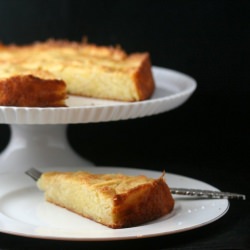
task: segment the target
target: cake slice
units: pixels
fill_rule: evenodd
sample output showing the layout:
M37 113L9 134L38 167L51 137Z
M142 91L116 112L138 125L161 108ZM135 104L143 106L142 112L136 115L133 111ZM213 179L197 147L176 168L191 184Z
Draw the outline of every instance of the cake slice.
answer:
M103 46L98 46L94 44L89 44L85 42L73 42L61 40L50 40L43 42L38 42L33 44L20 46L16 45L0 45L0 81L9 82L9 78L13 80L20 79L12 77L21 77L29 72L34 78L34 83L37 84L37 77L41 80L49 79L36 73L41 72L45 72L51 76L50 80L63 81L66 85L67 94L89 97L114 100L131 102L144 100L150 98L154 90L155 86L152 73L149 53L136 53L128 54L119 47ZM5 88L0 85L0 105L8 105L5 99L1 99L1 93L3 92L5 96L12 94L9 92L5 92ZM24 85L19 84L19 91L25 93L27 90ZM48 86L44 83L44 92Z
M92 220L112 228L122 228L136 226L156 219L171 212L174 206L174 200L170 192L169 188L164 179L163 175L157 179L149 178L143 175L137 176L129 176L122 174L92 174L88 172L79 171L81 172L49 172L43 173L37 182L38 187L45 192L46 200Z

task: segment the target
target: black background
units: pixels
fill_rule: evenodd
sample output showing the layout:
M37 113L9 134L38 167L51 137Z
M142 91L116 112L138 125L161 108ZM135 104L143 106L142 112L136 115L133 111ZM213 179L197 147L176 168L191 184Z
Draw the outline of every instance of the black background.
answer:
M77 152L100 166L121 166L162 170L193 177L210 183L221 189L249 194L249 160L250 138L249 124L250 90L249 62L250 48L250 1L222 1L200 1L196 0L182 1L148 1L111 1L29 0L0 0L0 40L4 43L24 44L49 38L62 38L79 41L86 35L90 42L102 45L121 45L127 52L150 51L152 64L177 70L195 78L198 84L195 92L185 104L178 108L162 114L144 118L113 122L69 125L68 136L70 143ZM8 142L10 134L8 125L0 125L0 146L1 151Z

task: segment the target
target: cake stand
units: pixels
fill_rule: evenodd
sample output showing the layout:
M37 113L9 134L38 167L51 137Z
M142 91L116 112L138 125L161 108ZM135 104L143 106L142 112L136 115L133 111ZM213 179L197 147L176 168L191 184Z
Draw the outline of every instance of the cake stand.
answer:
M0 123L10 125L11 135L9 143L0 156L0 173L18 171L23 172L31 167L36 167L46 170L47 166L51 167L76 166L94 166L91 162L82 158L73 151L68 142L66 131L68 124L104 122L138 118L157 114L171 110L181 105L189 98L196 88L196 81L192 78L179 72L164 68L153 66L153 73L156 84L156 89L151 99L143 101L129 103L71 96L67 100L68 107L52 108L42 108L12 107L0 106ZM87 145L88 142L82 142Z

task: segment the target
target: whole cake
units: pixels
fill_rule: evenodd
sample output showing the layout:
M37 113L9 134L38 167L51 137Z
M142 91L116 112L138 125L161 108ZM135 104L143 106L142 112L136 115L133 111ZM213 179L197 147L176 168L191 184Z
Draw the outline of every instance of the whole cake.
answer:
M52 106L64 106L67 94L89 97L131 102L144 100L150 98L155 88L149 53L136 53L128 54L119 47L99 46L85 42L74 42L63 40L48 40L44 42L38 42L28 45L0 45L0 105L13 106L39 106L43 107ZM36 88L36 94L32 95L31 91ZM48 96L39 93L44 93L48 92ZM34 82L34 86L30 85ZM54 86L53 90L50 86Z
M136 226L156 219L171 212L174 206L174 200L170 192L169 188L164 179L163 175L157 179L153 179L142 175L138 176L129 176L122 174L95 174L79 171L81 172L49 172L43 173L37 182L38 187L45 192L46 200L57 205L65 208L78 214L97 222L112 228L122 228Z

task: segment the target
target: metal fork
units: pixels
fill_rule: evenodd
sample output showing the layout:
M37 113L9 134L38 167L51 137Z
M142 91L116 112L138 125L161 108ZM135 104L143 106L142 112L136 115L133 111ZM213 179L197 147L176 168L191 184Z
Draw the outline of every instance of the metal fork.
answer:
M231 199L246 200L246 196L244 194L240 194L228 192L215 191L209 190L196 189L184 188L170 188L171 193L176 195L180 195L191 196L198 198L217 199ZM34 168L31 168L25 172L26 174L36 181L39 179L42 174L43 173Z

